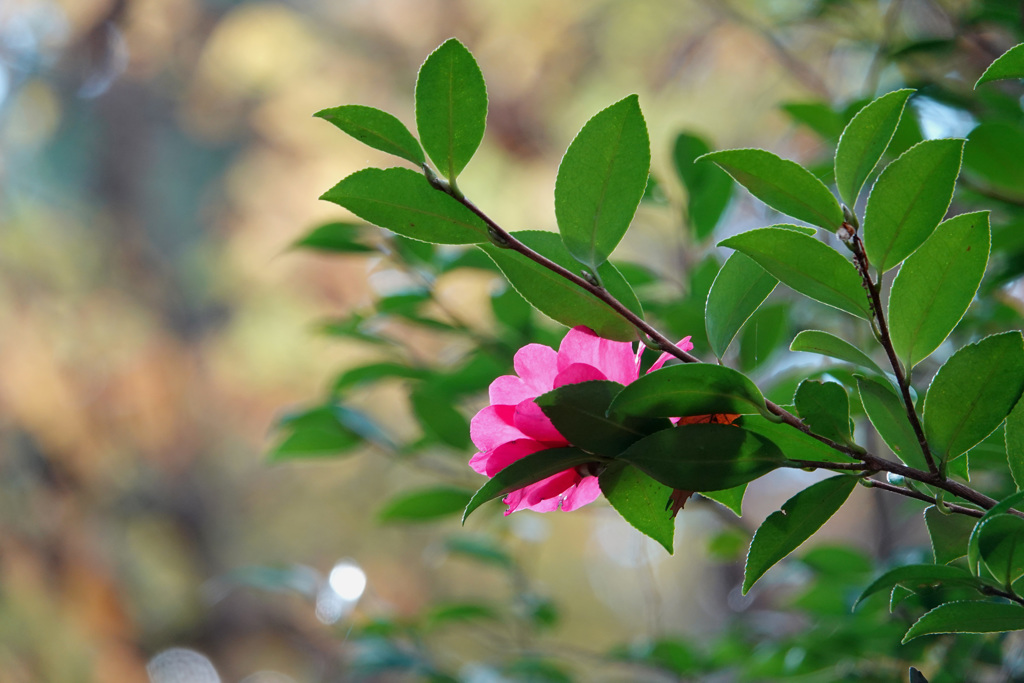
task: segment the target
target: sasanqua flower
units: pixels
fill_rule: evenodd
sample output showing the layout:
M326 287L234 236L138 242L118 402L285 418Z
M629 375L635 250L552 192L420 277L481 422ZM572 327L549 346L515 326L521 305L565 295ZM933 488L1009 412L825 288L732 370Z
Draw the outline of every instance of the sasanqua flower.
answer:
M481 410L471 421L471 437L479 452L470 459L470 466L477 472L492 477L513 462L541 450L568 446L569 442L563 437L535 403L537 397L563 385L595 380L610 380L625 385L638 379L643 346L635 353L630 343L602 339L587 327L579 326L569 331L557 350L540 344L530 344L517 351L514 360L515 375L499 376L489 387L490 405ZM523 509L545 512L560 509L569 512L595 500L600 494L598 478L571 468L508 494L503 500L508 506L505 515ZM663 353L648 371L659 369L670 357ZM677 344L685 352L693 349L689 336Z

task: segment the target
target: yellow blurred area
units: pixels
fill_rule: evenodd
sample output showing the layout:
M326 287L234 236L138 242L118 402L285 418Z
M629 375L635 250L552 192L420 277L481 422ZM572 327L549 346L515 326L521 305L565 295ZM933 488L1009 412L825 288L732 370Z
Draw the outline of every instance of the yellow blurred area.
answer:
M268 465L273 423L283 412L324 397L337 372L376 359L455 360L465 352L465 342L397 325L387 331L397 343L385 348L316 335L317 322L372 307L392 268L379 255L330 257L289 249L294 241L319 222L350 218L317 197L343 177L363 167L396 164L311 115L324 108L357 102L386 109L412 128L415 69L436 45L455 34L474 51L490 88L489 134L459 185L502 224L514 229L553 229L552 189L559 158L577 130L596 110L637 91L650 128L655 173L671 178L670 140L683 127L700 131L721 147L761 144L778 152L804 149L806 138L773 112L780 101L825 96L795 75L760 30L759 3L646 0L567 1L431 0L268 2L189 0L8 0L0 4L0 64L10 84L0 104L0 681L147 681L146 663L165 648L189 647L210 658L225 682L272 669L291 681L344 680L345 629L381 616L410 618L440 599L505 598L512 589L499 571L445 555L442 537L497 529L524 560L524 571L564 608L557 640L591 653L640 636L679 631L700 638L721 621L690 587L703 578L719 591L702 540L723 523L705 510L681 516L674 559L644 540L601 502L580 513L494 519L482 511L461 530L455 520L420 527L380 526L374 515L387 497L442 476L465 486L480 485L462 455L431 453L426 465L408 466L366 447L347 458ZM325 626L298 592L216 587L223 577L247 567L310 567L322 576L346 556L357 561L369 577L366 596L347 622ZM467 268L446 274L435 285L442 312L483 336L495 329L488 299L496 278ZM404 384L354 390L350 400L406 440L418 437ZM622 248L678 279L678 265L659 246L672 238L675 216L644 211ZM452 662L490 651L486 639L456 631L438 637ZM805 35L793 53L816 73L834 46L829 36ZM765 515L786 492L768 498Z

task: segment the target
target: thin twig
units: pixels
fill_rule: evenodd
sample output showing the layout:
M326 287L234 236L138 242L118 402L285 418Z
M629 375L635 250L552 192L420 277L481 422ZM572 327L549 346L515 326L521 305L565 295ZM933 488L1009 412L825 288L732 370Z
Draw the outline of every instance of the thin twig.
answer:
M876 488L919 500L933 504L937 504L935 498L915 490L894 485L874 479L865 479L865 484L871 488ZM984 514L984 511L949 503L943 503L950 511L961 514L977 518L981 518Z

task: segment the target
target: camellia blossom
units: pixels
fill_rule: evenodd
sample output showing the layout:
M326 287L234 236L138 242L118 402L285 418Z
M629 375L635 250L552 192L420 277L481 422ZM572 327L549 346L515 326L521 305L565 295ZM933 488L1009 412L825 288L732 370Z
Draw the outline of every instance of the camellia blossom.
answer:
M604 340L587 327L577 326L568 332L557 350L540 344L530 344L520 349L513 358L516 375L499 376L489 387L490 405L478 412L471 421L471 439L480 451L470 459L470 466L479 473L492 477L515 461L538 451L570 445L534 401L537 397L563 385L595 380L610 380L626 385L636 380L639 376L644 345L635 353L630 343ZM545 512L559 509L571 511L595 500L601 494L597 477L569 469L510 493L502 501L508 505L505 515L523 509ZM671 357L664 352L647 372L659 369ZM684 352L694 349L689 336L677 344Z

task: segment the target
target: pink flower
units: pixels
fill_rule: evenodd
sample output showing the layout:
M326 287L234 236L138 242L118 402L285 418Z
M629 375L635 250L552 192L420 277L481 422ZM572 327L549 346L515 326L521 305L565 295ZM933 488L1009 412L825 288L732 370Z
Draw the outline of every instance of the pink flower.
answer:
M516 460L541 450L568 446L569 442L562 436L533 400L539 396L563 385L595 380L610 380L626 385L638 379L643 346L635 353L630 343L610 341L599 337L587 327L578 326L568 332L557 351L541 344L530 344L517 351L514 360L515 375L499 376L489 387L490 405L478 412L471 422L471 438L480 451L468 463L477 472L492 477ZM508 506L506 515L524 508L544 512L560 509L569 512L595 500L600 494L598 478L570 469L508 494L503 500ZM663 353L649 371L659 369L670 357ZM689 351L694 347L687 336L678 344L682 350Z

